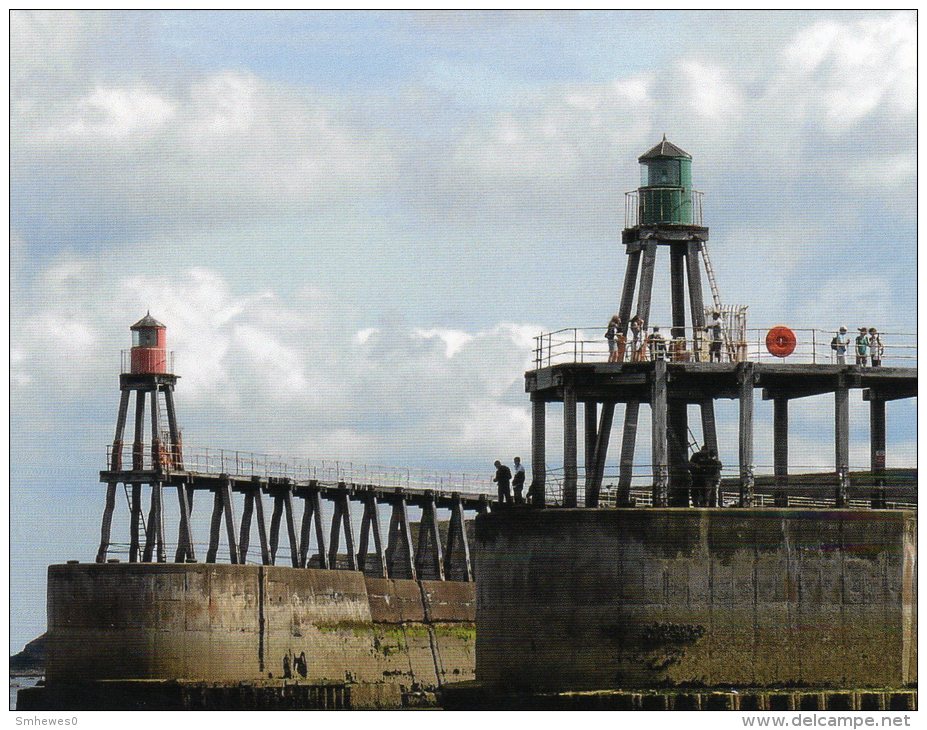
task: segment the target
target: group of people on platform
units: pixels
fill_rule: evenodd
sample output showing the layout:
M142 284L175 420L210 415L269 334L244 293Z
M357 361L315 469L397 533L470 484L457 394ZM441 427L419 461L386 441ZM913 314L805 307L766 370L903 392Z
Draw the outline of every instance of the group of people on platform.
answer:
M847 355L852 345L855 352L855 364L861 366L881 367L884 351L884 346L876 328L860 327L854 341L851 342L846 326L841 326L831 341L831 348L834 354L837 364L847 365Z
M521 462L520 457L514 457L514 477L510 468L497 459L494 463L496 471L492 481L497 484L499 504L523 504L525 500L523 494L526 475L525 469ZM532 496L529 491L529 501ZM512 491L514 489L514 501Z
M688 465L689 482L692 507L708 507L723 506L720 491L722 464L716 450L705 445L690 457ZM520 457L514 457L514 475L510 468L497 459L494 463L496 471L492 481L497 484L499 505L535 503L534 484L528 490L527 501L523 495L526 473ZM685 504L689 505L689 498L686 494Z
M661 333L659 327L654 326L648 335L645 321L637 315L630 320L628 327L631 342L624 333L625 328L622 319L616 314L610 319L604 336L608 343L609 353L608 362L644 362L650 360L669 360L677 362L690 360L690 354L685 337L673 337L668 341ZM723 336L722 331L723 327L720 312L714 311L710 322L705 325L704 329L708 334L708 361L721 362Z

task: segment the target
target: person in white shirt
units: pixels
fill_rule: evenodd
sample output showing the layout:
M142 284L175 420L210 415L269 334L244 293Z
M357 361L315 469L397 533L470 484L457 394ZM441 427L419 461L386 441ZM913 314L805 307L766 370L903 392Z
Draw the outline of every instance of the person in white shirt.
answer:
M522 493L526 477L525 469L521 462L520 457L514 457L514 474L512 482L512 486L514 491L514 500L516 504L522 504L524 501Z

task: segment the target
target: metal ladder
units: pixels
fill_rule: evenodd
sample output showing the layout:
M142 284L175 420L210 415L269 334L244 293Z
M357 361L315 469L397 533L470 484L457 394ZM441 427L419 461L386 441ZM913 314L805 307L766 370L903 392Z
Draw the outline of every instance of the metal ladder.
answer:
M712 296L713 306L719 313L723 313L723 309L719 291L710 258L707 241L701 241L702 253L702 257ZM723 317L721 317L722 327L722 339L726 343L729 356L731 361L735 361L735 348L727 333Z

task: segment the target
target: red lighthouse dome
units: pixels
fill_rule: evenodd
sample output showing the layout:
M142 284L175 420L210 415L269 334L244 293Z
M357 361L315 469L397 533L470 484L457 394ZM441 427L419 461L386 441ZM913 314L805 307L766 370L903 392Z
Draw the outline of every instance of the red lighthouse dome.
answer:
M149 311L146 316L131 326L132 336L131 363L131 374L148 374L167 373L166 327L151 316Z

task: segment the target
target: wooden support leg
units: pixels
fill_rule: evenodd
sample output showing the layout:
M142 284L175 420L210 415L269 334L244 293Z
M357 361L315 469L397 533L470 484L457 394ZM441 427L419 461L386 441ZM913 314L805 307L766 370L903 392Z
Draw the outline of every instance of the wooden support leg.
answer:
M650 309L657 248L657 243L647 243L644 249L637 312L637 316L641 318L645 325L648 323Z
M345 537L345 543L349 566L350 570L357 570L356 548L353 530L353 525L351 517L351 507L350 496L346 491L342 496L343 502L342 513L342 524Z
M667 410L667 442L669 469L669 506L684 507L689 507L688 438L687 405L684 400L674 398L668 401ZM703 500L699 494L699 506Z
M774 414L773 432L774 440L773 448L775 487L774 503L778 507L788 507L788 437L789 432L788 417L788 399L782 396L773 398Z
M289 479L283 478L284 496L284 503L285 515L292 567L299 567L299 545L297 541L292 500L292 486Z
M227 477L224 484L221 488L222 504L225 518L227 538L230 555L230 562L233 564L239 564L239 551L235 529L236 525L234 517L232 497L232 485L231 481Z
M173 397L173 387L167 384L164 388L165 401L168 421L170 440L170 452L169 456L172 468L176 470L183 470L183 460L181 451L180 432L177 423L175 407Z
M584 504L588 504L595 476L595 453L597 437L598 403L591 401L584 401Z
M104 563L106 560L110 539L112 519L115 506L117 486L117 482L108 482L107 487L104 510L101 526L101 538L96 559L96 563Z
M564 437L564 477L562 503L563 507L577 507L577 435L576 392L572 383L565 383L564 388L563 413L564 423L563 429Z
M637 281L637 277L641 256L641 250L629 252L627 265L619 308L619 318L621 322L621 331L622 335L627 335L628 327L630 320L630 314L633 303L634 293Z
M158 526L160 519L160 511L159 494L154 484L152 484L149 508L148 521L146 531L146 538L143 553L142 562L151 562L155 556L155 552L159 538L158 533Z
M657 360L653 362L654 368L651 399L651 411L652 427L651 442L653 474L652 503L654 507L667 507L668 489L667 446L667 397L666 364L664 360Z
M885 509L887 505L885 482L886 458L886 400L877 398L870 398L870 462L874 488L871 497L871 508L876 509Z
M250 534L254 503L254 496L253 491L249 491L245 495L240 529L239 534L239 564L246 564L248 551L250 546Z
M254 500L255 513L255 517L257 521L259 541L260 543L262 565L270 565L272 564L266 531L266 525L263 506L261 478L256 477L252 477L252 492Z
M376 573L378 577L388 577L387 567L381 535L379 516L379 503L375 496L371 496L370 502L372 514L371 525L374 541L375 552L377 561L377 571Z
M133 450L133 471L141 471L144 467L144 447L143 443L144 425L145 399L145 391L139 389L136 393L136 405L134 435Z
M530 492L531 496L531 504L537 506L544 506L546 497L545 492L546 470L546 403L541 399L532 400L532 480Z
M133 483L131 490L131 508L130 531L130 541L129 562L132 563L138 562L139 556L139 530L142 520L141 493L141 484Z
M718 456L718 446L716 424L713 401L710 397L700 402L700 409L703 439L703 444L713 451L714 455ZM708 501L708 507L724 507L723 498L721 494L720 477L709 486Z
M304 502L301 522L299 543L300 547L299 558L299 568L307 568L309 557L313 511L313 504L307 493L303 501Z
M400 495L394 498L392 510L387 556L390 577L416 579L415 557L410 525L408 517L406 500L404 495Z
M160 434L158 391L157 385L151 392L151 458L152 470L159 471L167 465L162 464L162 450Z
M619 471L618 493L616 507L627 507L631 505L630 493L633 473L633 465L640 404L638 401L632 401L625 404L624 423L620 458Z
M187 485L178 482L177 490L180 518L180 526L177 550L175 554L175 562L181 563L195 561L195 552L192 534L191 517L191 505L188 501L189 494Z
M356 570L357 566L352 525L350 515L350 500L346 485L341 482L339 491L334 500L334 513L331 528L329 551L329 563L332 568L337 568L337 557L341 529L344 530L349 566L351 570Z
M156 538L155 531L155 521L156 517L155 508L155 499L153 490L152 489L149 505L148 517L145 532L145 541L142 553L142 562L151 562L155 545Z
M603 402L594 450L593 463L593 477L590 488L586 495L586 507L597 507L599 503L599 497L604 474L606 460L615 407L615 403L611 401Z
M113 444L110 461L110 467L111 471L120 471L122 468L122 452L125 427L130 394L130 390L123 390L121 393L120 402L117 415L117 420Z
M156 532L156 542L157 550L156 559L158 563L163 563L167 562L166 551L164 521L164 515L163 482L158 482L153 485L153 491L156 496L157 509L155 526Z
M473 574L464 512L460 495L455 493L453 499L449 529L447 549L444 559L444 565L445 577L450 580L473 582Z
M684 275L686 251L686 244L675 243L670 246L671 272L671 310L672 322L671 337L675 340L685 337L685 282Z
M316 536L320 562L320 568L327 569L334 567L329 563L324 538L324 531L322 522L321 503L321 497L318 488L314 490L310 489L310 498L313 502L313 517L315 524Z
M742 507L752 507L754 500L753 433L753 409L754 373L753 363L747 362L738 365L738 373L740 389L739 432L740 499L738 504Z
M278 491L274 491L273 495L274 503L271 519L270 528L270 564L275 565L277 551L279 544L280 523L283 510L283 497ZM275 480L272 481L275 487Z
M849 390L842 376L835 392L835 456L837 480L835 503L838 508L847 506L849 494Z
M416 556L416 566L419 579L440 580L445 580L441 541L433 491L428 490L426 494L419 530L418 550Z
M96 562L101 563L105 562L110 542L112 519L115 507L117 482L108 482L104 510L101 525L101 537L100 544L96 558ZM120 471L122 467L122 445L129 400L130 391L124 389L121 393L114 439L110 456L110 469L114 472Z
M366 572L370 532L374 533L375 555L377 562L376 573L377 577L387 577L387 566L380 535L378 500L372 491L365 496L363 502L364 506L357 559L358 569L362 572Z
M223 508L223 502L220 488L214 489L214 500L213 509L211 517L209 542L206 559L206 562L211 564L216 562L219 544L219 539Z
M686 261L690 307L690 312L693 328L693 360L697 361L701 359L701 341L705 334L704 329L705 325L704 308L699 262L699 256L701 249L701 242L688 242L688 249L686 253Z

